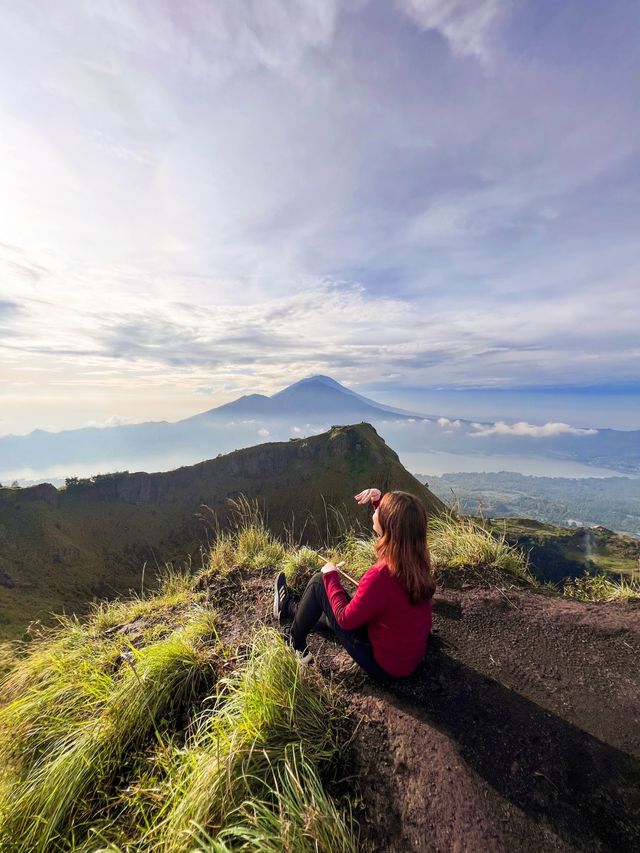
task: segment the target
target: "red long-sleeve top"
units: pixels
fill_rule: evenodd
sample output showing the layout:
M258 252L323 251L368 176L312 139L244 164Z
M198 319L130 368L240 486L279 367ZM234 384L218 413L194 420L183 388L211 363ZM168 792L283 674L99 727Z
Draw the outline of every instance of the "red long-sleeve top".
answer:
M399 677L410 675L416 668L425 654L432 621L432 601L428 600L412 606L404 589L390 571L385 562L381 561L368 569L361 579L354 597L350 601L342 586L337 572L331 572L323 575L324 584L335 617L339 625L346 630L353 630L366 625L376 662L389 675Z

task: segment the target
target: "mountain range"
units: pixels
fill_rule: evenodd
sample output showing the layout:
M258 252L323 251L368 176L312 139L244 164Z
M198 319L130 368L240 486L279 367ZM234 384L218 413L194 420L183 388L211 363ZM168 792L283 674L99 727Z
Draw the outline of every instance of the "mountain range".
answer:
M631 475L640 474L640 431L594 430L560 424L535 425L480 422L416 413L384 405L356 393L327 376L316 375L290 385L272 396L249 394L231 402L176 422L161 421L105 427L88 427L57 432L38 430L24 436L11 435L0 438L0 480L57 478L133 468L157 471L192 463L266 440L280 440L318 433L337 423L370 422L402 454L437 452L473 454L519 455L573 461Z

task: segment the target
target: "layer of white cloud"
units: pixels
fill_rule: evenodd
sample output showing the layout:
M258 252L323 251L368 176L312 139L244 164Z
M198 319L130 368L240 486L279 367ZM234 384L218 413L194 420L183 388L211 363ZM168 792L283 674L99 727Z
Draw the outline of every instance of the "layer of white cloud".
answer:
M474 383L500 388L514 381L555 382L581 374L604 379L613 373L633 377L635 327L634 294L607 295L557 294L545 303L521 302L518 311L476 304L436 310L416 301L375 296L358 287L318 281L287 297L237 306L148 300L107 286L99 293L76 292L61 279L59 288L68 287L68 297L60 302L37 296L37 286L26 285L19 314L11 318L10 332L0 340L6 417L25 408L25 401L42 406L71 397L128 395L131 410L123 409L123 402L112 403L134 420L173 419L202 409L202 388L206 388L212 406L251 392L274 393L290 381L320 372L351 383L366 383L395 374L395 384L441 383L445 376L449 387ZM145 399L165 387L168 400L181 393L192 401L176 411L173 403L151 413ZM441 419L441 428L458 429L457 420ZM44 418L30 427L52 422ZM86 415L74 423L87 423Z
M460 429L462 425L462 421L458 419L452 420L445 417L441 417L437 419L438 425L442 428L447 430Z
M83 426L87 427L106 428L125 425L134 423L133 419L129 417L124 417L116 415L113 415L102 421L97 421L91 420L86 422Z
M473 423L472 427L477 431L471 434L480 437L495 435L510 436L523 436L537 438L544 438L566 434L577 435L594 435L599 431L594 429L577 428L561 422L557 423L549 422L543 425L533 425L523 421L511 424L499 421L490 425Z

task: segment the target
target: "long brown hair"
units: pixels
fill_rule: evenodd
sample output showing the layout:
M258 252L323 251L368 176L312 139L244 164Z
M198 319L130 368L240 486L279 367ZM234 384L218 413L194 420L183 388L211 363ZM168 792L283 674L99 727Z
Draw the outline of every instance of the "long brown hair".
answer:
M384 495L378 509L378 520L382 533L376 544L376 555L386 562L392 575L396 577L407 594L411 603L415 605L432 597L435 591L435 582L433 578L430 557L427 542L427 513L423 504L412 494L401 491L392 491Z

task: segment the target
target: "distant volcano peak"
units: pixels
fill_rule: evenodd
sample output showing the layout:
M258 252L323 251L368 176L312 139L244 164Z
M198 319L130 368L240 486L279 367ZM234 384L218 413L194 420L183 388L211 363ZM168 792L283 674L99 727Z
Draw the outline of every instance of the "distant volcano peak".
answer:
M332 378L328 376L320 374L316 374L302 379L286 387L271 397L276 397L280 394L292 391L299 388L305 388L311 386L318 386L320 385L349 394L353 394L352 391Z
M309 419L322 417L326 423L368 420L390 414L402 416L414 416L414 414L381 404L346 387L331 377L321 374L315 374L296 381L268 397L260 394L249 394L188 420L203 418L209 419L221 416L241 415L245 418L269 419L297 417Z

